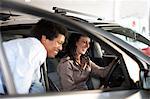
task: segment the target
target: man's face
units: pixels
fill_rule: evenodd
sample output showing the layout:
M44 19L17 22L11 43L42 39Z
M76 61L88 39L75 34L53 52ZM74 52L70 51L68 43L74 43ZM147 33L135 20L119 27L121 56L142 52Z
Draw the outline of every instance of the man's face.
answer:
M65 41L65 36L61 34L59 34L56 39L55 37L53 40L46 39L45 35L44 38L42 35L42 39L44 39L44 42L42 42L45 47L45 48L47 51L48 57L54 58L58 53L61 49L62 51L62 45Z

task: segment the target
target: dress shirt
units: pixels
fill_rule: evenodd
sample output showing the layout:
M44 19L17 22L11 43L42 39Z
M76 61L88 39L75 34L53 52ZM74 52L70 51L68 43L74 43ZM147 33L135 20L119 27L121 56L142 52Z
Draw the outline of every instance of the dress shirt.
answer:
M11 70L12 76L13 74L13 79L15 84L17 93L23 94L28 93L31 86L32 82L34 82L34 79L40 79L41 76L40 71L40 67L44 62L46 60L47 52L46 50L39 40L35 38L31 37L29 38L21 38L8 41L7 42L3 42L3 44L7 59L8 59L8 63ZM1 72L0 74L0 93L4 93L4 92L1 79ZM37 78L33 78L35 77L35 74Z

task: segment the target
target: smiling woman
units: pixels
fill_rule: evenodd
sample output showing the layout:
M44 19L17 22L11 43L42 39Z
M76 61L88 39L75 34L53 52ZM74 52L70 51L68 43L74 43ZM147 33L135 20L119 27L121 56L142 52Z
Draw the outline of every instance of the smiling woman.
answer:
M60 63L59 63L57 68L60 79L61 87L62 87L62 91L67 91L88 90L88 86L86 84L91 74L96 75L100 77L105 78L112 67L115 60L115 59L107 66L105 68L101 66L96 65L95 63L91 61L87 53L88 53L87 51L90 46L90 39L87 35L81 34L71 34L71 36L69 38L68 43L65 50L66 52L66 56L60 60Z

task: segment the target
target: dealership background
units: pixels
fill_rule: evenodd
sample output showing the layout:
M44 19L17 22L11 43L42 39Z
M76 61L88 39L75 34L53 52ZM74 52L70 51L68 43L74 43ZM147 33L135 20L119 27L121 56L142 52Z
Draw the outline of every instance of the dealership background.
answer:
M39 6L46 10L53 11L52 8L53 6L67 9L81 12L97 16L101 18L105 21L115 22L125 27L131 28L133 30L141 34L149 39L150 39L150 0L19 0L19 2L22 2L36 6ZM14 0L12 1L16 1L18 0Z

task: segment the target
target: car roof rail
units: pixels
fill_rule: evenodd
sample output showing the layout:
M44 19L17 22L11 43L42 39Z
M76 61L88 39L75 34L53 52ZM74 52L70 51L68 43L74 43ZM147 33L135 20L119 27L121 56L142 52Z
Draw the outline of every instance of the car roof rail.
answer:
M67 14L67 12L71 13L85 16L95 18L98 20L102 20L102 18L100 18L100 17L89 14L76 11L66 9L57 7L53 7L52 9L56 12L54 13Z
M19 15L8 13L0 13L0 20L5 21L10 20L8 19L12 16L19 16Z

